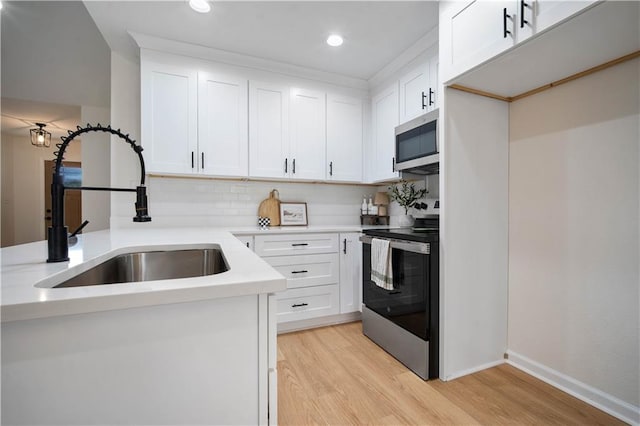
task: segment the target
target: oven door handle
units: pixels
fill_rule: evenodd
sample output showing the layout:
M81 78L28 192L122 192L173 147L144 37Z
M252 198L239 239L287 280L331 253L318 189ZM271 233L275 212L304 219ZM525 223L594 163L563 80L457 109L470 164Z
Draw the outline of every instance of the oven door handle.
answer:
M430 243L425 243L417 242L403 241L392 239L374 237L377 239L386 240L390 241L390 248L395 249L421 254L430 255ZM364 235L359 238L362 243L367 244L372 244L373 237Z

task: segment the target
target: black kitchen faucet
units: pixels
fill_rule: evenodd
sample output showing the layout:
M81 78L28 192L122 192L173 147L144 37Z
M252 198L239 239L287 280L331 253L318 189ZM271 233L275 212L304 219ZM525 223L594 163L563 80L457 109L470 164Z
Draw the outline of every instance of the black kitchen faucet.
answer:
M88 190L107 191L136 192L136 200L135 204L136 214L133 219L134 222L148 222L152 220L148 214L147 199L145 183L145 166L142 154L143 148L130 139L128 134L123 134L119 129L115 130L110 126L104 127L99 124L95 126L88 125L84 128L78 126L76 131L69 131L66 137L61 137L63 142L55 145L60 149L54 153L56 157L51 188L52 204L52 225L48 229L48 257L47 262L61 262L68 261L68 229L64 224L64 198L65 190ZM135 188L82 187L65 187L61 170L65 150L70 142L79 135L96 131L100 131L110 133L124 139L138 155L141 168L141 176L140 185Z

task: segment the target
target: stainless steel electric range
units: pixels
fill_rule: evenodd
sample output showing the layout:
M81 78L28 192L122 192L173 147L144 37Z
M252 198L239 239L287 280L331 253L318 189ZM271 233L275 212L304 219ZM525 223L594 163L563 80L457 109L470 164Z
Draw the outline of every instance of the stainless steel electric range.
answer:
M364 334L425 380L438 378L439 372L439 217L435 215L421 219L413 228L390 228L365 230L361 240L363 244L363 311L362 318ZM388 290L378 286L371 279L371 243L373 238L389 240L392 259L392 289Z

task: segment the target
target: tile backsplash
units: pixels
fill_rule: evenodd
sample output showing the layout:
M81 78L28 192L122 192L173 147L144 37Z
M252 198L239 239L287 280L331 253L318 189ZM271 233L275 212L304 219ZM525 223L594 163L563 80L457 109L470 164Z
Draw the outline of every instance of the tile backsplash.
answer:
M149 177L148 184L149 209L155 226L250 226L257 225L257 213L260 202L268 197L271 189L278 189L280 201L307 202L309 225L356 225L360 223L360 206L364 196L373 196L377 188L373 186L312 183L238 181L211 179L191 179L160 177ZM122 206L122 211L112 211L111 227L131 226L130 206Z

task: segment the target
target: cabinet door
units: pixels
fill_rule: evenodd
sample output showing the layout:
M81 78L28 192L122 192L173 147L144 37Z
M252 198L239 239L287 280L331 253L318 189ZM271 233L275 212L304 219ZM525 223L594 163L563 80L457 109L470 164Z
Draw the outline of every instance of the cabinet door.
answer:
M454 75L458 75L492 57L514 45L515 41L515 23L513 17L517 3L512 0L506 1L489 1L475 0L467 3L450 17L451 35L451 58L447 58L451 63ZM507 19L503 16L506 7Z
M287 288L297 288L331 284L335 284L339 282L339 263L338 254L322 254L306 255L265 257L264 260L285 277L287 281Z
M255 235L255 252L262 257L290 255L303 255L327 253L336 253L338 250L338 234L293 234L271 235Z
M363 114L362 103L360 99L345 97L327 94L327 119L326 123L327 133L327 167L326 174L329 181L362 182L363 178Z
M277 319L278 323L308 319L338 314L340 309L339 302L339 288L337 284L327 285L290 289L276 293L277 303Z
M400 100L399 122L404 123L428 111L429 106L430 70L428 63L423 63L401 77L399 83L399 102Z
M197 159L198 169L201 174L213 175L246 177L248 173L248 113L247 80L204 72L199 72L198 77L198 150Z
M533 18L532 24L534 32L539 32L548 28L576 14L592 4L596 3L596 0L582 1L575 0L571 1L543 0L526 0L525 3L533 7L524 8L524 16L527 21L529 16ZM518 7L520 7L522 0L518 1Z
M197 71L187 68L142 61L141 66L141 140L145 150L144 155L148 172L189 174L197 171L195 164L192 169L191 153L197 151Z
M250 235L233 235L248 248L253 251L254 249L254 237Z
M249 167L250 177L270 177L281 178L287 176L291 168L290 160L288 156L289 142L289 90L286 86L250 81L249 86Z
M361 311L362 299L362 244L359 240L360 233L344 233L340 235L341 250L340 255L340 312L345 313L357 311Z
M372 99L372 148L371 150L372 160L371 164L372 170L371 176L373 181L380 181L398 178L398 173L394 171L395 167L395 128L398 124L399 117L398 110L398 84L396 83L380 93Z
M325 93L315 91L291 88L290 117L290 158L291 164L290 177L298 179L325 180L326 142L326 114Z
M440 88L439 71L439 56L437 53L431 57L428 64L429 66L429 91L427 94L426 104L427 106L427 112L435 109L439 107Z

